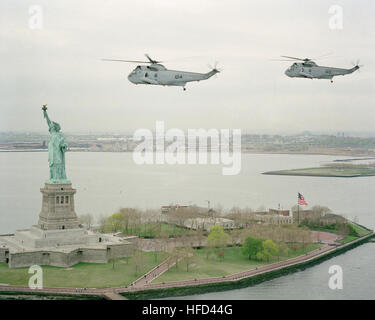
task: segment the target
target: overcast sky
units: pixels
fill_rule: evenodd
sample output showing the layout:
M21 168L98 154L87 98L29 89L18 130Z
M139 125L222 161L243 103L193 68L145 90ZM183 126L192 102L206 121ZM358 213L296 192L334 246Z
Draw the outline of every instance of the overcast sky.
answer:
M286 133L306 130L335 132L374 131L375 109L374 102L375 4L374 0L346 1L300 1L295 0L253 1L192 0L106 1L86 0L45 1L1 0L0 5L0 53L1 59L0 94L0 131L46 131L41 109L42 103L48 103L51 119L60 123L64 132L131 131L140 128L154 128L156 120L164 120L167 128L241 128L253 132ZM155 59L166 60L165 66L174 69L202 72L208 72L208 63L218 62L223 71L214 78L198 83L188 84L185 93L180 87L137 86L127 81L127 76L136 65L101 61L100 58L144 59L144 53L148 53ZM349 68L353 60L359 59L364 65L361 72L335 78L333 85L327 80L290 79L283 74L290 63L269 61L283 55L302 57L317 57L328 53L333 53L318 64ZM338 4L343 7L343 30L329 29L329 7ZM28 12L31 5L39 5L42 10L43 24L41 29L30 29L33 15Z

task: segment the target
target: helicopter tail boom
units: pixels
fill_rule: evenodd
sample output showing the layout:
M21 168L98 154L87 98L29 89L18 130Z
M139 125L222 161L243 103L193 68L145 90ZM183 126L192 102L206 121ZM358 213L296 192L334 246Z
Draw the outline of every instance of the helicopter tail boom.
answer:
M357 65L352 68L348 70L348 72L349 74L354 72L359 69L360 69L360 66Z
M215 68L213 69L209 72L204 75L208 78L207 79L220 72L220 71Z

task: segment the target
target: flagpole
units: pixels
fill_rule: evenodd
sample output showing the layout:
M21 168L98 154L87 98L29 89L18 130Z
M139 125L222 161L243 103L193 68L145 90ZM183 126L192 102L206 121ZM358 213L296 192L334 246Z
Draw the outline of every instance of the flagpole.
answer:
M299 211L299 204L297 204L298 212L298 226L300 224L300 220Z

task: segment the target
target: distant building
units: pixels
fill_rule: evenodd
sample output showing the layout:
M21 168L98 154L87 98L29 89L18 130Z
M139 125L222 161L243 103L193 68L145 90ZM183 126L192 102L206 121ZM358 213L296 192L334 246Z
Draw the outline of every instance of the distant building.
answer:
M292 212L293 217L294 221L299 222L303 221L304 220L312 220L314 219L314 215L312 210L303 210L300 208L299 210L295 211Z
M273 209L269 209L269 214L273 214L285 216L290 216L290 211L288 210Z
M210 231L210 230L213 226L217 225L221 226L224 230L235 229L236 227L235 222L232 220L225 218L220 218L207 217L203 218L196 218L186 219L184 222L184 227L185 227L189 229L196 230L200 229L206 231Z
M329 213L319 219L319 222L323 224L331 224L342 223L346 222L346 219L340 215L334 214Z
M176 204L177 205L162 206L161 209L161 213L165 213L164 214L172 211L176 211L182 208L188 208L189 206Z
M293 217L288 215L288 216L283 215L279 214L255 214L254 217L255 220L262 223L269 224L278 225L289 224L293 224Z

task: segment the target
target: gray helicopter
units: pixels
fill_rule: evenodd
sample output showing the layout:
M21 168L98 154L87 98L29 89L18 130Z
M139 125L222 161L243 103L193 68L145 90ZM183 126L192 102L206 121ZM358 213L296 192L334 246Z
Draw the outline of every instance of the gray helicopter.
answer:
M150 65L138 65L128 76L129 81L135 84L157 85L166 86L178 86L182 87L185 92L186 89L185 87L188 82L205 80L210 78L214 75L220 72L216 67L216 66L212 68L212 70L206 73L186 72L187 71L168 70L165 66L161 65L162 61L158 61L153 59L146 53L145 55L149 61L126 60L112 59L101 59L104 61L111 61L135 63L146 64Z
M303 61L299 63L295 62L284 72L288 77L295 78L320 79L329 79L333 84L333 77L341 75L343 76L354 72L360 68L359 61L355 64L353 68L348 69L331 67L321 66L317 65L312 59L306 58L305 59L287 56L280 56L284 58L288 58L288 60L277 60L280 61Z

